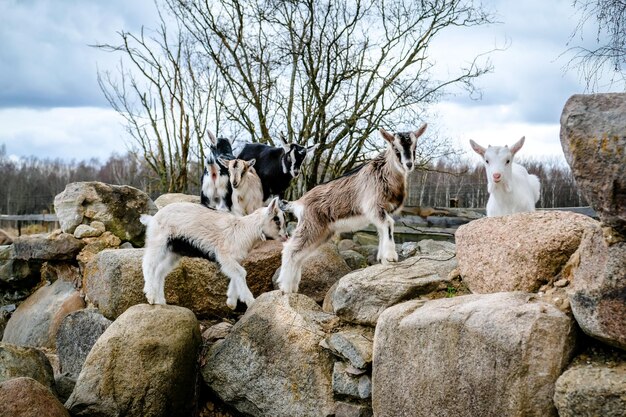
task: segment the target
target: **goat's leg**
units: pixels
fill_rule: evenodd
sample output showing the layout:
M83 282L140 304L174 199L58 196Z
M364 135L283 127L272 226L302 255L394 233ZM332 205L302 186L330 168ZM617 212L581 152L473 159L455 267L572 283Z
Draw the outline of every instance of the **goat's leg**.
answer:
M246 280L246 271L237 261L227 256L218 256L217 259L223 273L228 276L230 280L227 292L227 304L231 309L235 309L237 305L237 300L240 300L250 307L254 301L254 297L247 285Z
M377 256L377 260L384 264L391 262L398 262L398 257L395 246L394 237L394 220L385 210L379 209L375 218L371 220L377 228L379 240L379 247Z
M152 259L149 261L152 265L152 273L149 277L145 277L145 281L144 292L149 303L152 304L166 304L166 301L164 293L165 278L175 267L180 259L180 256L166 249L161 250L156 250L149 254ZM145 269L150 271L150 265Z
M280 290L286 293L293 293L297 292L301 278L302 264L315 250L331 236L327 229L321 228L322 233L304 220L299 223L293 236L285 244L282 253L282 260L280 272L277 282Z

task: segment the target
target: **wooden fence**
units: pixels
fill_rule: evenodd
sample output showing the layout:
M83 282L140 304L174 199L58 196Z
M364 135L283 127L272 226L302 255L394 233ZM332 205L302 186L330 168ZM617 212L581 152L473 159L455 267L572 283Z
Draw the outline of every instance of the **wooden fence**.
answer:
M49 232L51 228L53 229L58 226L58 219L56 214L39 214L17 215L12 215L0 214L0 226L5 222L13 223L14 227L18 230L18 236L22 235L21 234L22 228L26 223L46 223L46 227Z

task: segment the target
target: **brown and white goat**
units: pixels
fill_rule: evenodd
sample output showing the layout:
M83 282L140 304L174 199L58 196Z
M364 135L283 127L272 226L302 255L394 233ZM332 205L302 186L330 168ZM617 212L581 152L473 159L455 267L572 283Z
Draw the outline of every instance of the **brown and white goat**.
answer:
M408 173L414 169L416 142L426 129L426 124L416 131L392 134L380 128L380 133L387 143L387 149L375 158L358 169L344 176L317 186L306 193L298 200L287 204L282 208L293 213L298 219L298 224L292 236L284 246L282 254L282 264L278 280L279 288L284 292L297 292L301 276L302 263L318 247L330 239L334 233L357 230L373 223L377 228L379 239L377 259L383 263L398 261L393 237L394 229L394 221L391 215L398 212L402 207L406 194Z
M259 208L263 206L263 191L260 178L253 167L255 164L255 158L248 161L240 159L235 159L229 160L219 159L219 163L228 168L229 179L232 189L232 204L231 211L235 214L241 216L247 215Z

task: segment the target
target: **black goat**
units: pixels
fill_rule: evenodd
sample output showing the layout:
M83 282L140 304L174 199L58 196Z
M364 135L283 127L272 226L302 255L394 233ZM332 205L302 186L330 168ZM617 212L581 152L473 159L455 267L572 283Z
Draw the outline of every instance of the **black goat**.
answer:
M232 152L232 147L228 139L222 138L217 139L210 131L209 136L211 143L208 155L205 162L205 166L201 184L201 203L207 207L214 208L221 210L230 211L232 206L232 187L229 180L228 168L219 163L219 158L227 160L235 159Z
M298 176L302 165L308 153L313 152L318 145L314 145L306 147L293 143L289 144L285 144L281 147L273 147L265 144L253 143L245 144L245 146L236 158L246 160L256 159L255 169L261 181L263 189L263 199L266 200L272 196L277 196L282 199L286 190L289 186L292 179Z

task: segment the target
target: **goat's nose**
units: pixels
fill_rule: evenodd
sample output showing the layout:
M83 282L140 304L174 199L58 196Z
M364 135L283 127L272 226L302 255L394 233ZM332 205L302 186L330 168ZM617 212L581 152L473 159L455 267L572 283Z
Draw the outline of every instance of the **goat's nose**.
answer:
M406 165L407 169L410 169L408 170L412 169L413 165L413 163L411 162L407 162Z
M495 173L494 172L493 177L495 180L499 180L501 178L501 174L499 173Z

